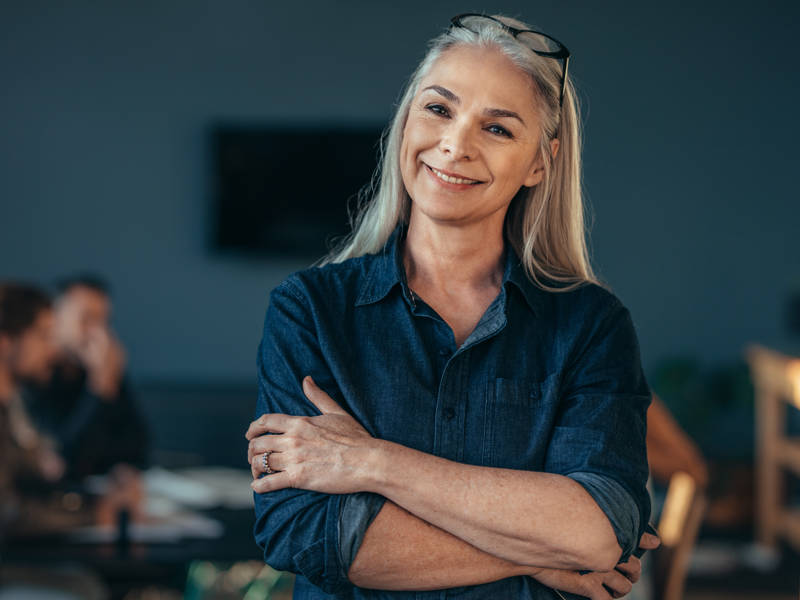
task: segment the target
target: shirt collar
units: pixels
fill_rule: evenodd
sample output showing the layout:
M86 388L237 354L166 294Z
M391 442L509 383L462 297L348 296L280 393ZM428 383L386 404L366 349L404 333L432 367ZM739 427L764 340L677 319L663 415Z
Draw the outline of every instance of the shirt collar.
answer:
M546 292L540 288L530 280L521 261L510 243L506 242L506 262L503 283L507 289L509 283L513 284L521 293L529 307L538 317L542 315L542 305Z
M366 305L378 302L385 298L396 285L400 286L407 301L411 302L410 292L406 279L402 258L402 242L405 238L406 224L400 223L387 240L381 252L377 254L367 272L365 281L356 300L356 306ZM530 281L521 262L510 243L506 243L506 253L503 284L507 289L509 282L518 288L530 308L539 315L544 292Z
M395 285L401 285L404 295L410 298L401 256L402 241L405 236L405 224L399 223L385 243L383 249L374 258L367 271L365 281L356 300L356 306L371 304L379 301L386 297Z

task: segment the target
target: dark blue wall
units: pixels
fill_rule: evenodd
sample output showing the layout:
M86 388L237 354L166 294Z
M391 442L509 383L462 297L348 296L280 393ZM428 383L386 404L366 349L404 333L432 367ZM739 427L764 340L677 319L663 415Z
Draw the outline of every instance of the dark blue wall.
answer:
M117 295L117 328L129 347L133 372L140 378L253 380L256 348L269 289L300 264L237 259L211 255L206 249L208 188L206 129L213 120L308 120L386 121L403 82L423 53L425 43L457 12L486 9L519 15L563 40L573 53L572 71L586 99L585 187L596 217L592 240L597 268L630 308L639 329L646 368L667 356L690 353L712 363L736 359L747 342L792 345L782 323L786 294L800 288L796 178L799 160L797 3L506 2L472 6L455 2L314 2L297 3L247 2L5 2L0 14L0 277L24 277L44 283L75 269L92 269L108 275Z

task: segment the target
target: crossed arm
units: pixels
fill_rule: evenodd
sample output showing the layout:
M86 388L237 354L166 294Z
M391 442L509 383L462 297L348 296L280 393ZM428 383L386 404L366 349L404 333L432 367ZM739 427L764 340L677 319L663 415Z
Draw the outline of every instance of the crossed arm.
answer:
M367 531L360 549L349 571L349 578L353 584L364 588L427 590L481 584L519 575L530 575L547 586L596 599L606 599L627 594L640 575L641 563L634 555L625 563L616 566L618 570L603 572L593 572L582 575L575 571L532 567L511 562L482 551L454 536L418 518L388 500ZM657 538L647 535L642 541L643 547L654 548L659 544Z
M464 465L371 437L354 419L319 388L306 379L301 390L299 378L309 372L321 378L325 387L335 385L317 346L315 333L306 326L312 321L294 292L273 297L268 311L259 363L259 418L248 431L250 460L256 477L265 452L270 452L269 466L278 472L254 481L258 517L256 531L268 558L280 567L302 572L328 592L345 583L380 589L434 589L484 583L516 575L532 575L544 584L597 598L610 598L602 584L626 594L630 582L612 568L622 553L607 517L579 483L561 475ZM368 529L347 574L340 571L349 566L330 549L339 540L336 526L342 495L367 491L388 499ZM618 568L636 580L639 570L638 559L632 558ZM323 566L308 557L325 547ZM594 569L599 571L582 577L569 569ZM292 330L291 340L283 336L286 330ZM304 393L307 403L297 401Z
M347 576L354 585L376 589L426 590L485 583L517 575L529 575L548 585L596 598L612 598L602 584L621 594L628 593L641 568L635 556L614 571L620 550L609 521L588 493L576 482L560 475L463 465L374 438L307 377L303 387L308 398L323 414L318 417L292 417L281 414L267 414L252 423L248 431L250 460L255 477L263 473L263 454L269 452L269 467L279 472L253 481L254 491L267 494L286 488L300 488L338 495L366 490L389 498L369 528ZM569 569L591 569L599 572L582 576Z

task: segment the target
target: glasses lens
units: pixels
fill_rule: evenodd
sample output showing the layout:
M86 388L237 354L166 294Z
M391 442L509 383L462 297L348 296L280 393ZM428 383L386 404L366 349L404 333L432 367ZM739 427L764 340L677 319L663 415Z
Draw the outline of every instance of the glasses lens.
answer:
M558 52L561 48L560 44L545 36L534 32L522 32L517 35L517 39L535 51L539 52L552 53Z

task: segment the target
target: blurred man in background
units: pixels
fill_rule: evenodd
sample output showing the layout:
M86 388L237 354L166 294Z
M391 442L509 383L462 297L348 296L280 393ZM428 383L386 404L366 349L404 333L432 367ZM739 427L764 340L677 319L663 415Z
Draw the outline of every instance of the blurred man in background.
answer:
M119 464L140 468L146 467L148 448L146 424L133 399L125 376L126 358L125 351L110 327L111 301L107 285L98 277L82 276L65 280L59 284L55 305L55 341L58 347L58 354L51 378L46 385L39 384L28 386L25 396L28 409L37 425L57 440L67 464L67 475L73 479L79 479L88 475L106 473Z

